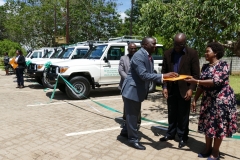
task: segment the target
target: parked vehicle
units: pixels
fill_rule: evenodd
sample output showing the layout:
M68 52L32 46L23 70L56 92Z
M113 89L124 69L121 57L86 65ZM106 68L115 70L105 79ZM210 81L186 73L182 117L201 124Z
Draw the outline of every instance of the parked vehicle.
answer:
M107 43L97 45L92 48L83 59L76 59L59 62L51 64L46 76L52 84L56 82L56 79L59 74L64 78L70 82L77 90L80 94L75 93L71 88L69 88L61 78L58 81L57 88L61 91L66 92L69 98L74 99L82 99L88 96L91 90L103 85L108 85L119 84L120 78L118 71L119 61L121 56L128 54L127 50L128 46L127 42L135 42L135 43L139 49L141 47L140 43L141 41L134 38L124 38L122 37L118 38L112 39ZM161 44L157 44L156 52L152 56L154 59L154 72L159 73L161 72L162 61L163 47ZM150 92L155 91L156 83L151 83Z
M28 56L25 57L26 61L37 58L42 58L46 53L50 51L54 51L54 48L53 48L43 47L45 48L41 48L37 50L35 50L33 51L26 55Z
M45 64L47 63L49 64L55 62L67 60L74 59L78 59L83 57L87 52L89 48L89 46L85 46L81 45L79 46L68 47L67 49L66 49L62 51L59 50L48 59L32 62L28 67L27 71L30 76L30 77L34 77L37 82L47 88L53 88L53 85L50 84L44 75Z

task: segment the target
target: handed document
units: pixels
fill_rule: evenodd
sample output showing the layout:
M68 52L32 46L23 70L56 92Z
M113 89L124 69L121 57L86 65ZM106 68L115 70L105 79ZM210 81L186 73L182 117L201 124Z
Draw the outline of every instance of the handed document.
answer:
M167 81L174 81L181 80L185 79L189 77L193 77L192 76L186 75L179 75L178 77L170 78L165 78L162 80Z

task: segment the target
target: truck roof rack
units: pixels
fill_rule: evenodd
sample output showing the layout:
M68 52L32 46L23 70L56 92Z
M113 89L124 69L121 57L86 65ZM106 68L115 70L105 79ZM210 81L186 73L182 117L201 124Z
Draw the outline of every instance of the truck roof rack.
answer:
M114 42L128 42L141 43L142 39L142 37L140 36L128 36L124 35L126 36L111 38L110 37L108 41L109 43Z
M89 43L92 43L94 45L106 43L108 43L108 41L99 41L91 40L87 40L89 41L79 42L75 43L78 45L89 45Z

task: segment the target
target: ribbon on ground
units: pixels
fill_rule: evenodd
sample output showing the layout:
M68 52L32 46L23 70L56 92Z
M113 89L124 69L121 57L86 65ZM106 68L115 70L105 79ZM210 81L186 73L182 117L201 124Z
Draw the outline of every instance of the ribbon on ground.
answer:
M64 78L63 78L59 73L55 84L54 87L53 93L52 93L50 101L52 101L52 99L54 96L56 89L56 88L58 81L59 77L61 77L68 87L72 88L71 89L85 98L88 99L98 105L110 111L119 113L123 114L123 113L113 108L101 103L90 99L91 98L86 97L81 93L73 86ZM141 120L142 120L146 121L151 122L162 125L163 126L168 126L168 124L166 123L164 123L152 120L142 117ZM233 135L231 138L240 140L240 135ZM196 132L198 131L191 130L189 131Z

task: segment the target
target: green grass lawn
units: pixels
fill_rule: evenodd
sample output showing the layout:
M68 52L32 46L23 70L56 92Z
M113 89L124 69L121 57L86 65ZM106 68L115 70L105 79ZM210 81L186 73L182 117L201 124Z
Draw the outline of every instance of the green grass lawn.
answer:
M230 85L233 89L236 96L236 98L239 102L240 100L240 76L239 75L237 76L230 76ZM157 90L162 90L162 87L158 86L157 87L156 86Z
M233 89L235 93L236 97L237 100L240 101L240 76L230 76L230 85Z

